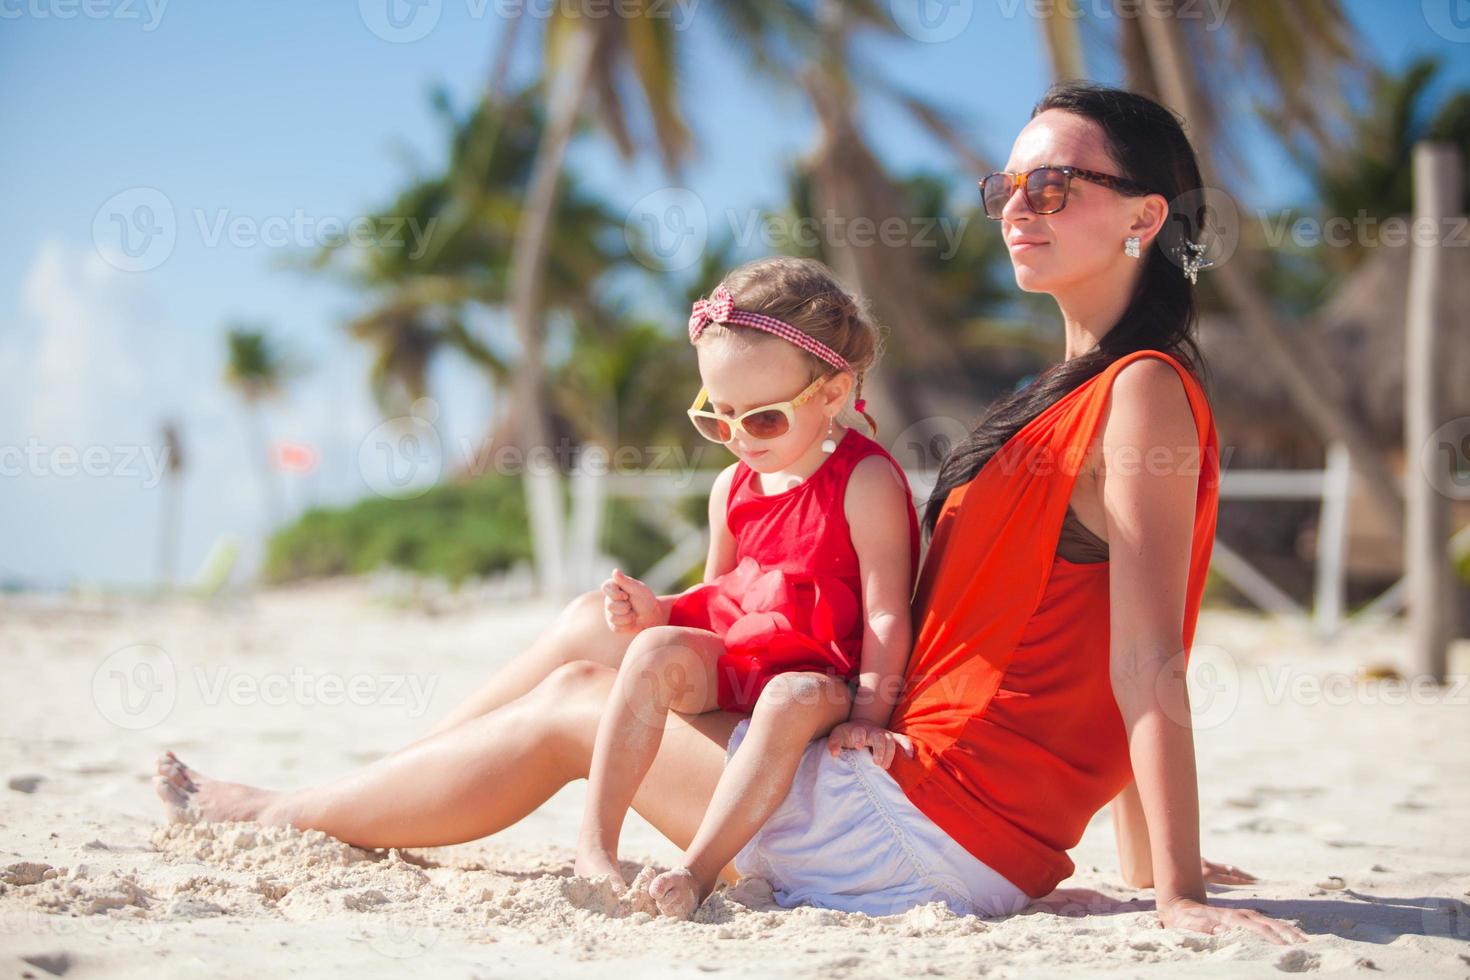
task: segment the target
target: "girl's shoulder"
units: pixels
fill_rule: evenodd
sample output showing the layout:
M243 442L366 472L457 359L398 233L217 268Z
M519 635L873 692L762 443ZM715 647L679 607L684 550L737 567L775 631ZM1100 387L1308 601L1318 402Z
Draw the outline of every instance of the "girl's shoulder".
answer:
M898 461L876 440L854 429L848 437L856 442L848 456L847 476L844 497L845 510L850 514L864 514L869 507L885 505L901 497L912 504L912 494L907 475Z

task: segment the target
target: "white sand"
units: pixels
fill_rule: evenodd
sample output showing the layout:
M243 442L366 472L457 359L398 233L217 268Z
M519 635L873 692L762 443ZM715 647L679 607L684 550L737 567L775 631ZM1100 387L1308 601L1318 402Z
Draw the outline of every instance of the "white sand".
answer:
M547 624L555 610L528 603L431 613L370 602L362 586L342 583L202 608L193 604L0 598L0 660L6 679L0 710L0 801L0 963L8 976L270 975L286 971L341 975L607 976L608 964L626 976L1084 975L1142 977L1269 975L1277 972L1470 977L1470 687L1413 690L1353 682L1358 668L1399 657L1403 639L1395 632L1361 633L1324 649L1296 627L1235 614L1205 613L1196 654L1215 697L1197 704L1205 854L1259 874L1258 886L1211 889L1217 898L1298 921L1314 938L1302 947L1273 947L1239 933L1212 937L1158 928L1149 895L1119 884L1107 811L1096 818L1074 855L1079 873L1052 897L1005 921L955 916L937 904L881 919L808 908L778 910L758 879L717 893L689 924L656 918L569 872L584 787L575 783L518 826L473 845L396 854L366 853L317 834L237 825L165 826L148 782L154 756L165 747L212 776L290 787L340 774L410 739ZM678 852L635 816L625 832L625 870L666 865Z

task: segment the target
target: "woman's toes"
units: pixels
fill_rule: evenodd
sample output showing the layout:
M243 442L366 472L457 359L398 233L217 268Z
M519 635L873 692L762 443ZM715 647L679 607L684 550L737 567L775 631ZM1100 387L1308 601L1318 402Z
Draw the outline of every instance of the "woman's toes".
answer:
M157 776L171 783L181 791L188 793L196 792L198 787L189 770L169 753L159 758L156 767Z

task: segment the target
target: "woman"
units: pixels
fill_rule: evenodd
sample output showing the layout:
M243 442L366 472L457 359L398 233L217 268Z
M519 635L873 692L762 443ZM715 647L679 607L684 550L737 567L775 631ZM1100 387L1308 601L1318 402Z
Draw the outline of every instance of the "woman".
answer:
M988 214L999 219L1020 288L1053 296L1065 319L1066 359L991 411L944 463L924 518L931 539L913 604L917 638L891 725L904 749L886 770L850 758L845 768L822 764L823 743L812 742L794 787L753 843L745 865L779 881L777 896L845 896L859 908L867 891L919 900L968 888L972 903L1046 894L1072 870L1066 854L1095 812L1111 799L1125 881L1155 890L1162 924L1210 933L1241 926L1274 942L1302 941L1301 930L1250 910L1209 905L1202 879L1250 880L1201 861L1193 748L1181 668L1193 631L1214 528L1218 469L1213 423L1194 369L1193 251L1180 231L1191 227L1174 203L1201 185L1193 153L1175 117L1149 99L1116 90L1067 83L1048 92L1014 144L1006 170L982 182ZM170 755L160 761L158 789L169 804L215 820L242 819L317 828L360 846L428 846L483 838L526 816L570 780L587 777L594 735L628 641L605 627L600 592L570 602L553 629L418 742L337 783L290 793L205 780ZM678 846L688 848L728 755L742 736L734 713L672 717L634 808ZM850 833L868 833L881 860L851 861Z

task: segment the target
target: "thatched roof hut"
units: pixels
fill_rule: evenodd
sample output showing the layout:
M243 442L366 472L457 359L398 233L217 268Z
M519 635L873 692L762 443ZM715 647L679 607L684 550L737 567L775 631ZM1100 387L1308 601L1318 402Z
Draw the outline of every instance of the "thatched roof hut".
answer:
M1303 324L1305 340L1322 352L1343 383L1351 410L1359 417L1395 472L1403 472L1404 373L1407 300L1411 247L1379 247L1343 283L1315 317ZM1326 447L1292 402L1269 364L1263 361L1243 325L1228 316L1216 315L1203 318L1199 337L1210 375L1209 389L1223 451L1232 451L1226 463L1233 468L1321 468ZM1470 416L1470 247L1446 247L1443 251L1451 269L1443 311L1445 420ZM1401 529L1386 526L1374 507L1360 494L1350 504L1349 569L1367 578L1391 581L1401 573ZM1456 502L1451 523L1456 529L1470 522L1470 503Z

